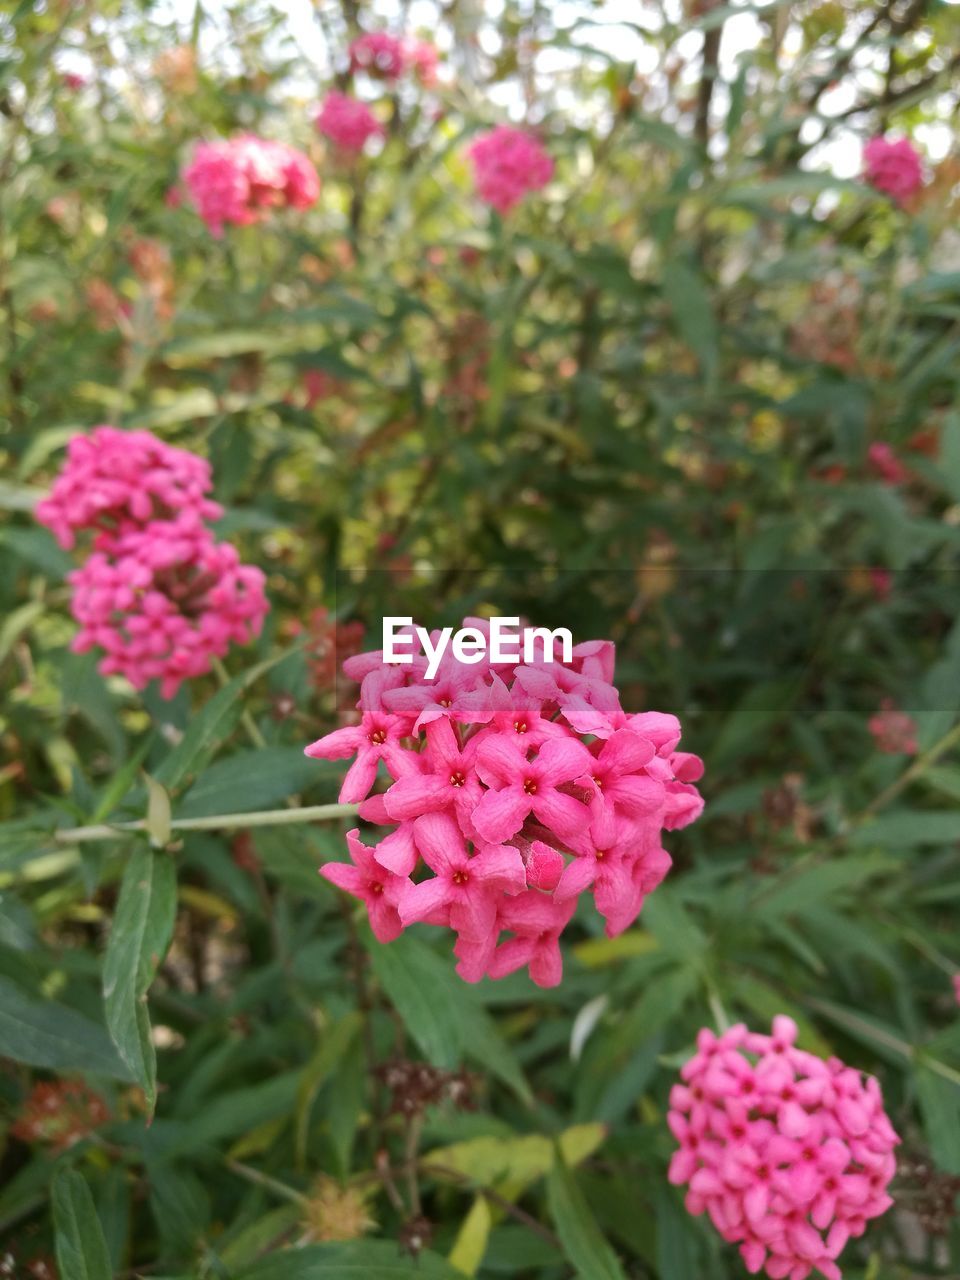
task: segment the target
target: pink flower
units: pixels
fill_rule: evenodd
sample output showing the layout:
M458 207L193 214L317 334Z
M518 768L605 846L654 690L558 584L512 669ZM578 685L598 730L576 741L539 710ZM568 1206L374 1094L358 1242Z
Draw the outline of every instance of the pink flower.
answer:
M878 477L886 484L894 486L904 483L909 478L910 472L897 457L891 446L884 442L874 442L869 447L867 453L869 466Z
M467 153L473 165L476 190L481 200L490 205L501 215L505 215L529 193L542 189L552 179L554 168L553 160L535 137L523 130L501 125L477 138L470 146Z
M706 1028L698 1034L697 1053L681 1070L682 1082L671 1090L668 1124L679 1146L668 1169L671 1183L688 1186L686 1205L691 1214L707 1213L723 1239L737 1244L749 1272L764 1271L772 1279L804 1280L814 1269L829 1280L841 1280L836 1259L849 1238L863 1234L868 1219L881 1215L892 1203L885 1190L897 1168L893 1150L899 1141L884 1111L879 1086L834 1058L826 1062L795 1047L797 1029L791 1018L775 1017L772 1036L760 1035L738 1025L718 1037Z
M88 433L72 436L67 448L67 459L48 497L38 503L35 513L37 520L50 528L63 548L73 548L77 530L87 529L98 533L98 548L107 549L108 541L145 525L155 519L168 519L179 513L191 513L199 519L218 519L223 509L206 497L213 487L208 461L186 451L172 447L147 431L124 431L105 424Z
M561 978L560 938L583 892L590 892L611 936L627 928L670 868L670 857L661 844L663 831L693 820L703 805L695 784L703 771L700 758L677 750L681 729L675 717L655 713L627 716L612 685L614 653L609 641L573 646L569 663L511 661L460 663L448 651L429 680L425 653L407 643L410 663L384 662L382 652L351 655L343 671L360 684L360 724L337 729L306 749L309 755L327 759L354 759L343 782L341 800L359 802L363 820L392 828L371 853L386 873L402 878L407 886L397 901L401 925L423 923L454 930L458 974L470 983L527 967L534 982L550 986ZM392 780L385 791L369 795L382 761ZM467 618L467 624L489 637L488 624ZM580 734L601 733L588 747Z
M518 832L531 812L541 824L563 836L569 836L589 820L589 811L584 803L560 788L582 776L590 766L591 757L585 746L574 738L552 739L544 743L531 761L510 738L491 737L480 744L477 756L477 771L487 787L472 815L473 824L483 838L492 841L507 839Z
M306 156L288 145L246 134L231 139L197 143L191 163L183 174L183 179L200 214L214 236L221 237L224 224L247 225L261 221L269 210L280 207L307 208L317 201L321 184L314 168Z
M98 667L103 675L124 675L137 690L159 679L163 698L173 697L182 681L208 673L213 659L225 656L231 643L247 644L258 634L269 607L263 593L264 574L256 567L241 564L236 549L227 543L215 543L211 534L191 517L182 514L176 521L155 521L118 539L107 552L95 551L80 568L67 576L72 589L71 611L81 627L71 647L81 653L96 647L106 652Z
M421 770L409 772L390 788L384 799L385 810L390 821L406 821L424 814L454 809L461 831L475 838L472 816L483 794L483 788L475 770L478 739L474 737L461 748L448 720L438 720L430 723L426 730L426 743L420 757L422 764Z
M900 754L915 755L918 749L916 722L906 713L896 709L890 700L886 699L881 705L881 709L868 721L868 728L879 751L886 754Z
M380 711L366 711L359 725L345 727L334 731L307 747L304 753L311 757L329 760L356 758L345 776L339 795L341 803L354 803L365 799L374 783L381 759L394 778L399 779L415 766L409 754L402 751L401 740L407 735L407 722L400 717Z
M360 153L371 137L383 135L384 131L368 105L361 101L336 91L330 91L324 100L315 122L318 130L344 152Z
M321 875L365 904L373 931L378 940L385 943L392 941L402 932L403 927L397 909L400 898L408 885L406 877L397 876L385 869L374 857L374 851L359 841L359 829L353 829L346 837L353 865L337 862L326 863L320 870Z
M429 42L414 38L409 38L404 43L404 57L406 65L411 68L422 85L427 88L431 88L436 84L439 55L437 48Z
M660 824L654 821L636 822L596 803L592 807L594 816L588 828L578 832L567 842L576 856L564 869L555 893L558 901L565 902L592 887L597 911L606 919L606 933L609 938L619 935L636 920L647 896L664 878L671 865L670 855L659 845Z
M562 955L558 940L576 908L575 900L563 903L533 889L529 889L501 906L499 925L513 933L512 937L495 948L487 969L490 978L499 979L526 966L535 985L542 987L558 986L562 979Z
M403 41L383 31L365 33L353 40L349 46L350 66L351 72L364 71L371 76L387 80L394 80L400 77L407 65L406 49Z
M400 916L405 926L418 921L443 919L463 940L474 941L485 939L495 928L502 895L519 893L526 888L526 874L522 858L515 847L490 844L482 845L479 852L471 853L455 821L446 814L432 813L417 818L414 823L414 837L418 850L434 876L408 885L400 903Z
M877 136L865 144L863 153L865 178L874 188L891 196L894 201L901 205L923 185L922 157L908 138L892 140Z
M881 601L889 599L893 589L893 576L890 570L883 568L873 567L868 570L870 585L876 598Z
M65 72L62 76L62 81L65 87L73 91L79 91L86 87L88 81L84 75L74 72Z
M960 973L958 973L953 975L952 980L955 1000L958 1005L960 1005Z

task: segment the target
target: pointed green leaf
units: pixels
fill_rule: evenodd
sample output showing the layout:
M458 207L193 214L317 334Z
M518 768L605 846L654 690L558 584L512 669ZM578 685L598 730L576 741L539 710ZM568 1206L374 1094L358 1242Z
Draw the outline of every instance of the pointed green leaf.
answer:
M55 1236L56 1259L61 1280L111 1280L112 1272L106 1243L93 1199L85 1181L79 1172L61 1167L54 1179L52 1189L52 1202Z
M156 1060L146 1003L147 992L158 967L165 955L172 935L176 909L176 879L173 861L169 856L137 844L128 862L122 881L104 964L103 983L108 1028L118 1050L144 1091L151 1112L155 1104Z
M547 1190L549 1211L566 1256L573 1265L580 1280L625 1280L625 1275L615 1253L603 1235L582 1193L559 1152L547 1181Z

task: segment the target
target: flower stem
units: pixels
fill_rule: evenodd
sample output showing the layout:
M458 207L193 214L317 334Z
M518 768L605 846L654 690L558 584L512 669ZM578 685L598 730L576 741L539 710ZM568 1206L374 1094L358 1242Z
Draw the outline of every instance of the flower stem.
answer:
M358 806L350 804L328 804L294 809L267 810L249 813L238 813L171 820L171 830L212 830L278 826L353 817L358 813ZM54 832L54 838L58 843L69 844L116 838L127 833L144 831L146 827L144 819L122 823L61 829Z
M241 714L241 722L254 747L262 749L266 746L266 742L259 728L253 718L249 710L245 708ZM221 687L225 687L230 681L229 675L222 661L214 657L211 662L212 669Z

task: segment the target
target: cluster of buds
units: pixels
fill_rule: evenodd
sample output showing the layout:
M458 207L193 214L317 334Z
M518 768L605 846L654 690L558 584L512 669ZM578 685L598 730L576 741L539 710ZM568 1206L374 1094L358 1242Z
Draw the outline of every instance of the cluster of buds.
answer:
M320 179L307 156L286 144L246 134L237 137L196 144L191 164L183 172L183 178L199 214L215 237L221 237L225 224L248 225L259 222L273 209L287 207L303 210L313 205L320 195Z
M477 1080L467 1071L449 1072L420 1061L395 1059L379 1065L376 1074L390 1094L389 1112L410 1117L420 1113L428 1107L447 1103L463 1110L473 1110L475 1105L474 1098Z
M885 1112L878 1083L833 1058L826 1061L796 1047L797 1026L788 1016L775 1017L771 1035L755 1033L738 1024L718 1037L706 1028L698 1034L696 1055L681 1069L682 1082L671 1090L668 1124L679 1145L668 1170L671 1183L688 1186L686 1206L694 1216L706 1212L725 1241L737 1243L750 1273L764 1271L771 1280L804 1280L815 1270L828 1280L842 1280L836 1260L849 1239L864 1234L868 1220L883 1214L893 1203L886 1190L897 1168L893 1150L899 1140Z
M47 1145L57 1151L63 1151L85 1138L110 1120L110 1112L104 1100L79 1080L58 1080L36 1083L22 1106L19 1114L10 1131L13 1136L26 1143Z
M677 750L681 732L676 716L655 712L629 714L622 709L613 679L614 647L608 640L582 643L557 654L555 636L528 628L542 642L539 660L523 635L525 660L499 661L487 651L464 664L451 652L434 663L422 650L388 662L379 651L346 660L344 674L360 682L360 723L335 730L307 748L306 754L321 759L355 758L344 779L340 801L359 804L362 819L395 828L373 848L363 843L357 829L347 834L351 863L331 862L320 868L326 878L365 903L376 938L389 943L411 924L422 922L454 930L458 974L468 982L502 977L526 967L537 985L557 986L563 973L559 940L583 892L589 890L612 938L630 925L672 864L661 835L698 818L704 804L694 784L704 769L698 757ZM473 635L482 648L491 631L484 619L470 619L461 636ZM370 796L381 763L394 781L385 793ZM407 640L419 644L418 629L410 629Z
M138 690L159 679L162 697L173 697L183 680L207 673L214 658L224 657L231 643L247 643L259 633L268 608L261 569L242 564L233 545L216 541L206 522L222 515L222 509L207 496L212 487L209 464L199 456L167 445L147 431L127 432L101 425L88 435L75 435L69 443L67 461L49 496L38 504L36 514L66 548L73 548L78 530L92 534L92 550L81 567L70 574L72 612L81 629L73 641L74 651L104 650L100 672L125 676Z

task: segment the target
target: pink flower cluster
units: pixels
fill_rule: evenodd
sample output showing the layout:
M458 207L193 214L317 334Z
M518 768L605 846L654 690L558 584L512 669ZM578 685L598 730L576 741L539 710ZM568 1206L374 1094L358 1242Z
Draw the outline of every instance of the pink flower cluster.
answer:
M508 126L502 125L476 138L467 151L473 165L477 195L504 216L529 193L543 188L552 178L554 170L553 160L537 139L526 131Z
M155 519L165 519L186 511L205 521L220 518L223 509L206 496L213 488L209 463L199 456L169 445L145 430L125 431L103 424L88 434L76 434L67 445L67 462L59 474L48 497L39 502L35 512L37 520L51 529L62 547L72 549L77 530L92 531L98 535L98 544L106 548L124 535L141 529Z
M894 141L881 137L875 137L865 144L863 154L866 180L876 189L889 195L897 204L902 204L923 186L923 174L921 157L909 139L901 138Z
M893 1203L886 1190L897 1168L893 1148L900 1142L884 1110L879 1084L832 1057L828 1062L795 1047L797 1024L781 1015L773 1020L772 1035L756 1034L739 1024L718 1037L707 1028L699 1032L696 1055L681 1068L682 1083L672 1088L668 1123L679 1145L668 1170L671 1183L687 1185L686 1208L696 1216L706 1211L723 1239L737 1243L749 1273L764 1271L773 1280L803 1280L815 1270L829 1280L841 1280L836 1260L850 1238L863 1235L868 1220L884 1213Z
M398 38L384 31L365 32L352 41L349 47L350 67L351 72L362 71L372 77L390 81L399 79L406 71L412 70L424 85L430 86L435 82L438 59L438 53L434 45L412 37Z
M312 163L304 154L286 144L247 134L233 138L197 143L191 163L183 173L183 178L200 215L215 237L221 237L224 224L247 225L260 221L269 210L279 207L308 208L316 202L320 191L320 181Z
M868 720L868 729L874 739L877 750L886 754L901 754L914 755L918 752L917 724L909 714L895 708L891 700L885 698L880 709Z
M371 137L383 135L384 130L366 103L336 91L329 91L315 120L318 131L328 138L344 152L360 153Z
M910 472L888 443L880 441L875 441L869 445L867 452L868 465L875 475L884 483L890 486L895 486L905 483L910 477Z
M73 590L71 609L80 627L72 647L79 653L96 647L105 651L98 668L104 675L122 674L138 689L158 678L163 697L173 697L182 681L208 672L213 658L225 656L231 642L246 643L258 633L269 606L263 592L264 576L258 568L241 564L234 546L216 542L206 522L219 516L223 510L206 496L212 487L209 464L193 454L167 445L147 431L127 432L101 425L88 436L75 436L69 443L66 463L48 498L37 504L37 520L51 528L63 546L71 548L80 529L93 533L93 550L81 567L67 577Z
M606 640L574 645L569 664L553 661L498 663L487 657L468 666L447 654L433 680L426 679L426 658L414 651L412 665L386 664L378 651L346 660L343 672L360 682L360 723L328 734L306 749L306 755L324 759L355 758L342 783L341 802L359 802L363 820L394 827L374 848L363 845L356 830L347 836L352 865L334 861L320 868L324 877L365 902L376 937L386 943L416 921L452 928L456 935L457 973L469 982L502 977L526 966L537 985L555 986L563 975L559 939L583 891L590 890L611 938L629 927L672 863L661 842L662 832L682 827L698 818L704 804L694 784L704 769L698 757L677 750L681 728L675 716L656 712L626 714L613 683L614 645ZM368 797L382 763L393 782L384 793ZM483 619L466 620L480 637L490 633Z

